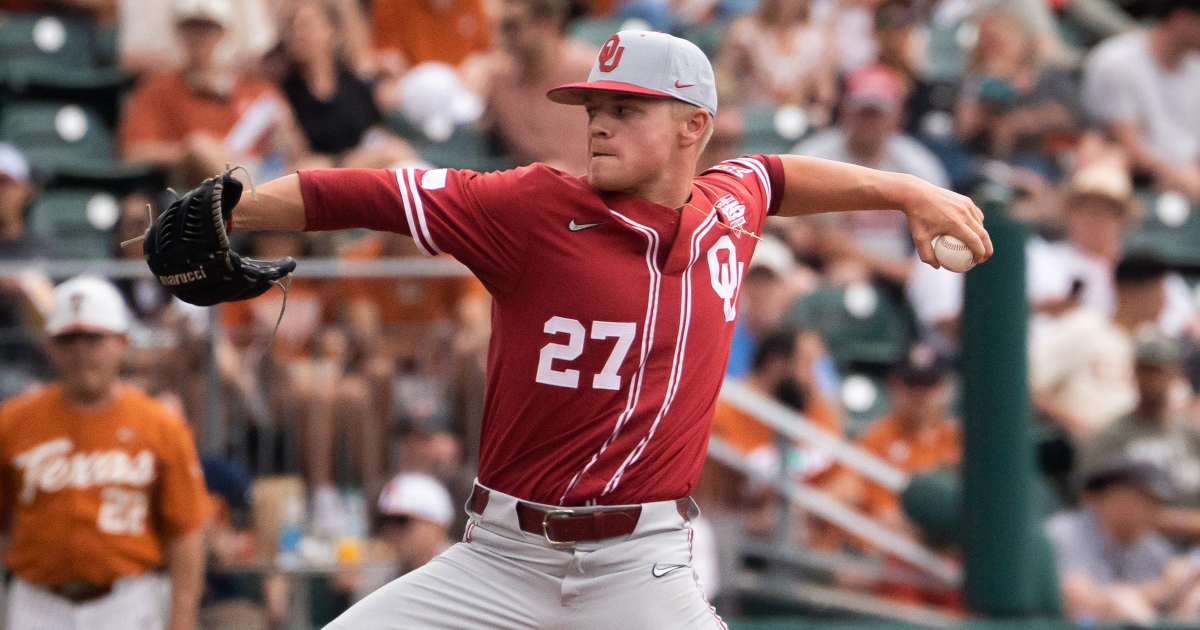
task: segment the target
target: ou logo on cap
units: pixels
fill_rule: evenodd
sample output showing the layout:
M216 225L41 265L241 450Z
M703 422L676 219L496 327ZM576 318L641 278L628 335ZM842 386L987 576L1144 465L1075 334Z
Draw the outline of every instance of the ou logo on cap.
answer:
M598 60L599 69L603 72L612 72L619 64L625 48L620 45L619 35L615 34L606 41L600 52Z

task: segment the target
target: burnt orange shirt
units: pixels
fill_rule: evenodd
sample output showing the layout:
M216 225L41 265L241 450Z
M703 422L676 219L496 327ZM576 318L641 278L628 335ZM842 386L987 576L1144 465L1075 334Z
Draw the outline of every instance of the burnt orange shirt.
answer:
M83 412L67 403L59 385L51 385L7 401L0 408L0 505L11 526L7 565L15 574L32 583L53 586L82 580L103 586L123 577L144 573L162 564L164 542L202 527L211 508L190 429L185 421L145 394L129 386L120 386L116 398L103 410Z
M374 45L377 50L398 51L411 67L431 60L457 65L472 53L486 51L489 46L489 26L482 0L375 0L371 1Z
M755 418L734 406L718 400L715 410L711 435L721 438L744 454L763 446L775 446L777 442L772 429ZM842 431L839 419L833 409L822 399L816 398L803 413L816 425L832 435L841 435Z
M270 139L279 115L287 106L282 94L269 82L244 77L238 78L225 96L191 88L183 71L149 77L134 91L126 106L119 129L120 139L123 147L140 142L181 142L195 132L205 132L227 142L235 153L241 148L247 156L262 157L270 146Z
M273 341L275 352L282 358L299 358L307 355L323 325L328 322L327 304L328 290L324 281L300 278L293 281L288 290L285 308L283 291L275 288L254 299L226 303L219 305L221 322L229 331L234 344L243 348L274 333Z
M399 277L391 278L345 278L337 283L339 304L348 304L355 301L368 301L378 308L381 323L388 325L450 321L456 317L457 305L462 298L486 292L481 283L473 276L460 277L434 278ZM370 234L347 244L340 256L346 260L376 260L383 257L386 237L376 234Z
M947 466L957 465L961 461L962 449L960 432L956 422L949 419L943 420L924 428L915 434L905 432L897 417L889 415L881 418L872 423L856 440L859 447L885 460L897 468L910 473L929 471ZM863 508L874 516L900 509L899 498L895 493L873 482L864 480Z

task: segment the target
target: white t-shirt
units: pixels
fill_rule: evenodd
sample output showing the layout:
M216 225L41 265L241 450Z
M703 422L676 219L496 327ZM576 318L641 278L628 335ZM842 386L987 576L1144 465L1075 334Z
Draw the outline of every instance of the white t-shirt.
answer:
M1065 241L1051 243L1033 236L1027 243L1026 283L1029 302L1035 306L1048 301L1067 297L1074 279L1083 279L1084 288L1080 298L1080 305L1112 318L1116 306L1114 268L1111 263L1090 256L1078 250L1072 243ZM907 289L908 298L920 322L931 325L957 317L961 313L963 275L919 264L914 267ZM1177 273L1168 274L1164 289L1165 304L1158 323L1161 329L1170 336L1180 336L1186 324L1196 317L1197 309L1186 283ZM1040 316L1034 319L1034 328L1040 327L1046 320Z
M1161 158L1178 162L1196 163L1200 156L1200 68L1200 54L1189 52L1173 72L1164 68L1153 58L1150 48L1148 31L1137 30L1113 37L1098 45L1089 56L1085 64L1082 101L1091 117L1103 122L1132 121L1136 123L1151 150Z
M119 37L119 51L121 55L154 55L170 61L174 68L183 63L183 55L174 20L176 2L172 0L119 0L118 5ZM274 17L265 0L239 0L233 3L234 17L217 54L220 61L227 64L236 65L255 61L274 47L277 42Z
M1089 308L1077 308L1031 331L1030 339L1029 372L1033 393L1047 396L1057 408L1068 410L1094 432L1134 409L1138 396L1133 370L1135 353L1133 338L1109 321L1107 316Z
M900 211L856 211L822 216L821 220L833 222L851 231L860 246L879 255L907 259L913 248L906 218ZM943 188L949 188L949 178L943 166L935 155L913 138L897 133L888 139L883 160L879 165L863 165L885 171L912 175ZM842 128L834 128L819 133L800 143L792 150L793 154L851 163L857 163L847 151L845 133Z

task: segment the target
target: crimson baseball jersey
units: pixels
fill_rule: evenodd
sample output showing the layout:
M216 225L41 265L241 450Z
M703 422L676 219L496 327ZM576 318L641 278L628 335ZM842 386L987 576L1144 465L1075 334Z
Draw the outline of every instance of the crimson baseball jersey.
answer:
M540 165L487 174L451 169L323 170L299 172L309 231L361 227L409 234L425 254L450 254L470 268L494 297L479 470L481 484L530 501L556 505L625 504L675 499L690 493L700 472L734 327L741 281L768 213L775 211L783 188L783 168L778 156L752 156L721 163L694 180L689 203L677 210L629 195L596 191L583 179Z

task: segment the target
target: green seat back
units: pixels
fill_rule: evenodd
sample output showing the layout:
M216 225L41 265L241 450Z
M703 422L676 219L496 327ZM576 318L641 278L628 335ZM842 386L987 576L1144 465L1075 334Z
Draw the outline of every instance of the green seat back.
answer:
M57 251L67 258L100 259L109 257L111 244L111 222L115 221L119 207L115 198L107 192L84 189L59 189L45 192L35 201L30 211L29 228L32 233L55 242Z
M708 22L684 27L680 33L680 37L688 40L697 45L711 60L716 58L725 35L730 20L714 20Z
M113 142L111 134L97 115L87 108L74 104L31 102L16 102L6 106L0 119L0 140L11 143L24 151L34 169L39 172L56 172L76 163L101 160L111 160L113 156Z
M1200 207L1186 205L1178 195L1165 195L1150 191L1140 191L1137 196L1144 204L1146 212L1140 225L1126 234L1124 246L1127 252L1133 251L1154 254L1172 263L1190 266L1200 265Z
M788 138L782 136L776 126L776 108L749 107L742 111L743 132L738 145L738 155L769 154L787 154L803 138L803 134L798 137Z
M577 21L570 26L569 33L572 38L597 47L601 46L614 34L621 30L626 20L618 18L584 18Z
M47 15L18 13L9 15L0 22L0 59L6 60L29 59L45 59L65 68L92 68L97 65L96 46L97 39L93 26L86 20Z
M912 316L905 304L871 285L861 284L850 287L828 286L814 291L792 306L785 315L785 323L817 331L842 374L847 373L855 365L889 366L899 361L914 340L915 332Z

